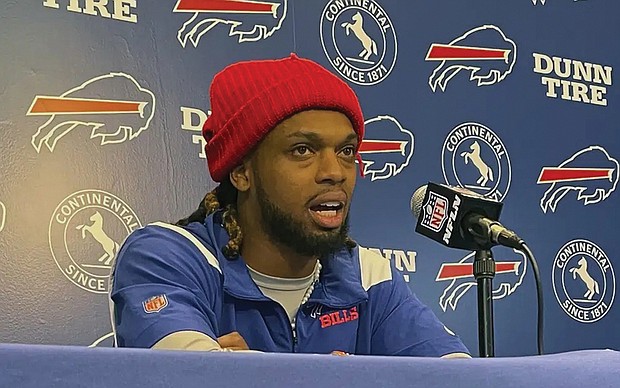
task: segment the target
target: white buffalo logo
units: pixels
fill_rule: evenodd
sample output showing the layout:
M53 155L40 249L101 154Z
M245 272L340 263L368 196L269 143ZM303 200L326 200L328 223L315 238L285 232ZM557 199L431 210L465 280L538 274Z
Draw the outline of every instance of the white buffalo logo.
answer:
M555 212L558 204L569 192L577 192L577 200L582 201L584 205L594 204L607 199L616 188L618 181L619 162L614 158L603 148L599 146L591 146L577 152L556 167L543 167L537 183L542 184L551 184L544 194L540 201L540 206L544 213L548 211Z
M90 130L90 139L98 139L101 145L121 143L135 138L147 129L154 115L155 103L155 98L152 92L144 88L130 75L118 72L95 77L72 89L58 96L36 95L27 113L30 116L49 116L48 120L38 128L31 141L34 148L39 153L44 146L52 153L60 140L75 129L82 128Z
M360 147L359 152L362 160L364 175L370 176L371 181L388 179L400 173L408 166L414 151L414 135L410 130L406 129L393 117L386 115L381 115L365 121L365 137Z
M472 287L476 287L477 283L473 275L473 269L474 253L470 253L457 263L444 263L441 267L436 279L436 281L451 281L442 294L439 300L440 307L444 312L449 308L456 310L459 301ZM514 293L522 283L527 269L527 262L524 254L516 250L512 250L519 256L519 261L506 261L496 262L496 278L493 284L492 296L494 300L501 299Z
M287 0L269 1L235 0L228 1L218 0L178 0L172 12L191 14L191 16L178 31L177 38L183 48L190 42L196 48L203 36L220 24L229 26L229 36L237 38L239 43L257 41L268 38L280 29L287 13Z
M429 85L434 93L438 88L444 91L452 78L462 71L469 71L469 80L476 82L477 86L486 86L496 84L504 79L511 73L516 61L516 54L517 48L515 42L505 36L502 30L493 25L485 25L473 29L446 44L434 43L430 46L425 61L440 61L440 63L434 70L429 78Z

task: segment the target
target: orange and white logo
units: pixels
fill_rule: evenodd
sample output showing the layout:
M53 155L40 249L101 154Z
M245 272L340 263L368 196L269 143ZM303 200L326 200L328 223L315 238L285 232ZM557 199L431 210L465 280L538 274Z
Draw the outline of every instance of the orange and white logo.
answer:
M460 72L469 74L469 81L475 81L478 87L493 85L502 81L511 73L516 61L517 46L513 40L507 37L501 29L494 25L484 25L470 30L446 44L442 43L432 43L426 56L425 61L440 62L430 75L428 84L434 93L438 90L445 91L448 83Z
M27 113L28 116L44 116L49 117L45 123L38 128L31 141L34 148L39 153L44 146L52 153L59 141L73 130L82 128L90 131L90 139L98 139L101 145L121 143L135 138L148 128L153 117L155 108L155 96L151 91L143 87L130 75L119 72L115 72L93 78L57 96L45 95L39 95L35 96Z
M543 212L555 212L559 202L571 192L576 193L576 200L581 201L585 205L595 204L606 200L615 190L617 186L620 163L608 153L606 149L597 145L592 145L576 152L556 167L548 166L542 168L538 179L537 184L550 184L540 201L540 206Z
M365 121L365 136L359 150L363 165L363 171L365 176L369 176L371 181L382 180L388 179L402 172L409 164L414 151L415 145L414 134L409 130L403 127L397 119L388 115L380 115Z
M155 313L159 312L168 306L168 300L165 294L155 296L151 297L143 302L143 308L146 313Z
M193 15L182 25L177 34L177 38L182 47L186 47L189 41L196 48L201 38L219 24L229 25L228 36L237 37L239 43L257 41L268 38L280 29L287 13L287 0L256 1L252 0L177 0L173 12Z
M473 274L473 269L474 253L470 253L456 263L443 263L436 277L436 282L447 281L451 283L446 287L439 300L439 305L444 312L449 308L455 311L460 300L471 288L476 286L476 281ZM513 260L500 261L496 262L496 279L493 285L494 288L492 292L494 300L501 299L514 293L522 283L527 269L527 262L524 254L517 250L513 250L516 255L509 254L507 257Z

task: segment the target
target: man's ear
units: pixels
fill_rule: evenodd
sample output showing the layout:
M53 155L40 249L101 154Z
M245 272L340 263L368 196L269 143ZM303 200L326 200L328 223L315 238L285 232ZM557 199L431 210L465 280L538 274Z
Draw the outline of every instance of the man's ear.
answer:
M250 173L250 169L249 162L246 160L232 170L229 175L230 180L232 184L238 191L243 192L247 191L251 187Z

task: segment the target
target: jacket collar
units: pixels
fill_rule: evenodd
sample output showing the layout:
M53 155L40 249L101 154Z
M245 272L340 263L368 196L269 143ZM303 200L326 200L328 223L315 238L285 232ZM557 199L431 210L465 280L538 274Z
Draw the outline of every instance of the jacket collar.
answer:
M322 268L319 283L316 287L308 303L317 303L333 308L344 308L356 305L368 298L368 293L362 288L359 264L359 251L357 247L351 251L344 248L339 251L321 260ZM223 254L222 249L228 242L230 238L221 223L222 215L220 211L206 217L204 223L222 270L224 291L236 298L255 301L271 301L260 290L251 278L245 262L241 256L234 259L229 259Z

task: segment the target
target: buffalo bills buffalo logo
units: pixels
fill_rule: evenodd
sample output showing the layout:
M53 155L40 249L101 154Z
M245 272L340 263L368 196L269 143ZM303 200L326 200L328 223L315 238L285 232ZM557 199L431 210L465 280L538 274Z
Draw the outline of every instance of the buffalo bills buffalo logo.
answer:
M133 77L127 74L118 72L107 74L93 78L57 96L36 95L27 113L30 116L49 116L46 122L39 127L33 136L31 142L36 151L40 152L44 146L52 153L59 141L75 129L89 129L91 139L99 139L100 145L120 143L135 138L148 128L154 114L155 104L155 97L151 91L142 87Z
M385 115L381 115L365 121L365 137L360 147L359 153L362 159L364 175L370 176L371 181L388 179L402 172L404 168L408 166L414 151L414 136L412 132L405 128L393 117Z
M469 289L476 286L476 281L473 275L473 267L474 253L470 253L456 263L443 263L437 276L436 281L450 281L450 283L446 288L440 297L439 302L441 308L444 312L449 308L455 311L461 298L466 294ZM527 267L525 255L517 250L513 250L516 257L508 253L507 257L513 256L516 260L496 261L496 273L493 285L493 299L501 299L514 293L523 281Z
M486 86L495 84L503 80L511 73L516 61L517 48L515 42L510 39L497 27L493 25L485 25L473 29L458 37L447 44L433 43L430 47L426 57L426 61L439 61L440 63L434 70L429 78L429 85L434 93L438 87L444 92L449 81L459 73L467 71L469 75L469 80L476 82L477 86Z
M239 43L251 41L258 41L272 36L282 25L287 13L287 0L271 1L231 0L178 0L172 12L190 14L190 18L182 25L177 34L177 39L184 48L190 42L196 48L203 36L219 25L227 25L229 29L228 34L232 37L236 37Z
M543 167L537 182L539 184L550 184L540 201L540 206L543 212L555 212L559 202L571 192L576 192L576 199L586 205L598 203L606 199L615 191L618 181L618 174L619 162L614 158L601 146L593 145L579 151L555 167Z

